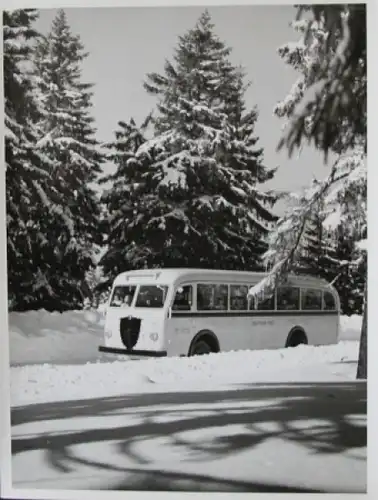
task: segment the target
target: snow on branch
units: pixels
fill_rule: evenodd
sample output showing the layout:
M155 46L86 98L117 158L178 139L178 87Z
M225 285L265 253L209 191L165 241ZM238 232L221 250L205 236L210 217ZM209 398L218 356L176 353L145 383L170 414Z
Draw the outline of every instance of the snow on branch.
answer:
M32 182L36 190L40 197L41 201L46 208L57 215L62 219L65 224L68 231L72 238L74 236L75 230L74 225L72 220L65 212L62 206L52 203L48 198L45 192L42 187L37 181L33 180Z
M349 154L340 158L338 165L338 179L342 179L342 181L336 182L329 191L325 199L325 203L328 208L328 215L323 222L323 226L328 229L334 229L342 223L357 239L364 238L363 234L367 228L367 201L366 197L367 185L367 172L366 155L362 145Z
M269 249L263 256L266 266L272 265L271 269L268 273L266 277L250 289L248 293L248 297L254 297L261 300L272 295L279 284L285 281L290 270L296 258L307 223L311 216L314 208L319 201L322 200L329 189L339 178L338 161L333 164L330 174L323 182L314 181L313 186L305 191L301 201L301 205L293 209L286 215L279 220L276 227L269 236Z
M301 39L295 43L287 43L277 50L283 61L301 73L288 96L276 106L274 113L280 117L286 117L283 135L277 148L287 147L290 156L295 148L299 150L304 138L324 151L326 159L329 151L341 152L356 145L359 137L366 135L366 54L364 16L363 10L349 5L342 6L319 6L313 20L305 18L301 22ZM299 18L302 11L299 7Z

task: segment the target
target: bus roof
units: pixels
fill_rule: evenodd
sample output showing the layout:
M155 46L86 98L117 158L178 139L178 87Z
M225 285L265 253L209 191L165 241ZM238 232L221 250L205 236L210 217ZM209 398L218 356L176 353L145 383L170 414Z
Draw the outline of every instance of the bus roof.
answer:
M254 272L226 270L219 270L200 268L156 268L154 269L143 269L124 272L118 275L114 280L114 284L124 284L132 282L140 284L145 283L155 283L160 285L174 283L177 281L196 281L216 279L223 279L227 281L239 281L256 283L264 278L268 274L265 272ZM305 286L330 286L326 280L306 275L301 275L289 274L288 279L298 285Z

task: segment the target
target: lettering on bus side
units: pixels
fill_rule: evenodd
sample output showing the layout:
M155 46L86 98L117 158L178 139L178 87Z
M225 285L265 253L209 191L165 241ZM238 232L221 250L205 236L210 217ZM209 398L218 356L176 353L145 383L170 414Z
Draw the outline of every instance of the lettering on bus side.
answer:
M270 319L268 320L255 320L251 322L252 326L265 326L269 325L270 326L275 324L274 320Z
M174 331L175 331L175 334L182 335L188 335L190 334L190 330L189 328L181 327L176 327Z

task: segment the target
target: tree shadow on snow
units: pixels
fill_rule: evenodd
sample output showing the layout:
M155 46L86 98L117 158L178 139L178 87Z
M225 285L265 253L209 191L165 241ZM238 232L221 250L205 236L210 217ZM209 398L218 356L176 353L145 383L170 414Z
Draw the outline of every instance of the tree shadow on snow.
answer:
M181 463L196 464L201 472L201 463L218 460L243 451L253 452L255 448L271 439L278 438L305 448L312 454L338 454L366 448L367 444L366 413L367 405L366 383L357 381L352 383L280 384L253 385L230 391L147 394L55 403L30 405L12 410L12 428L24 423L41 422L41 434L29 436L19 436L12 439L12 455L34 450L42 450L50 466L63 474L68 474L80 465L86 465L95 471L106 470L125 473L125 480L109 489L134 490L229 491L257 492L310 491L277 485L272 486L250 482L235 481L196 474L156 470L156 462L160 457L151 458L142 452L143 444L155 442L158 448L164 438L164 448L175 455ZM105 417L117 414L117 427L100 428L79 430L43 434L43 421L61 419L66 420L77 417ZM109 443L113 448L112 463L80 457L75 445ZM126 461L141 468L148 466L148 470L117 467L112 464ZM232 425L238 426L236 435L230 430ZM253 463L251 463L251 479L253 479ZM252 452L251 459L255 460Z

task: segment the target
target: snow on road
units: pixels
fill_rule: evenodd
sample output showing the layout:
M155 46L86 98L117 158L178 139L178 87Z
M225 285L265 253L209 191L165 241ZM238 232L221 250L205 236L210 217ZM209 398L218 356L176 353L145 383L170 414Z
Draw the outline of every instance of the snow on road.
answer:
M349 383L269 384L212 390L130 395L126 396L34 405L12 411L13 485L18 488L62 489L164 490L266 492L294 491L356 493L366 491L366 384L354 382Z
M277 492L281 491L362 492L366 490L366 383L355 381L361 317L342 318L342 340L338 345L319 347L303 346L293 349L235 352L192 358L171 358L136 361L109 361L98 357L96 350L102 336L102 315L96 312L65 313L61 315L39 312L10 316L11 380L12 424L12 468L13 484L15 488L164 490ZM50 355L49 363L41 364Z

